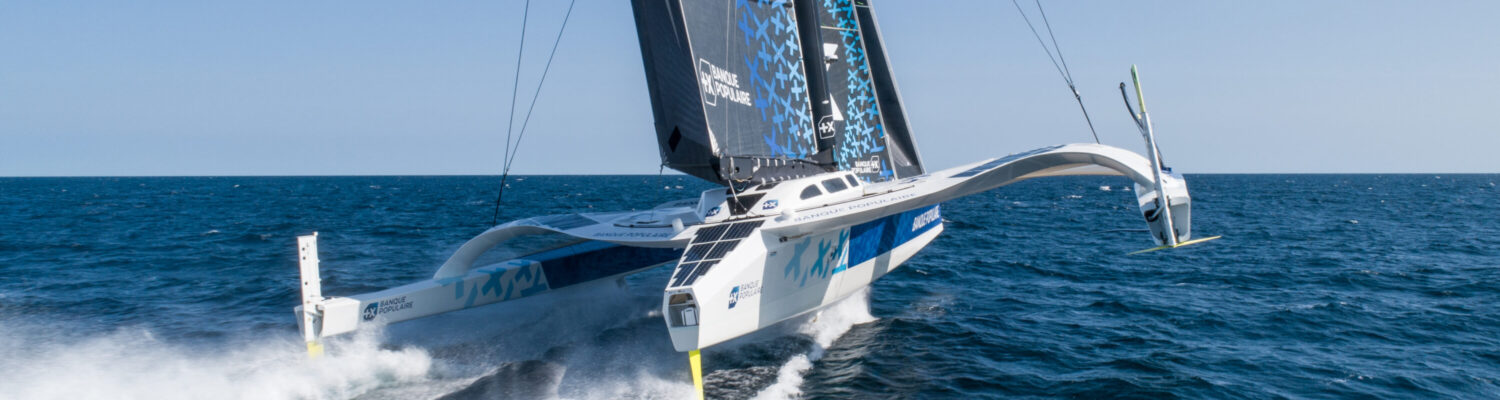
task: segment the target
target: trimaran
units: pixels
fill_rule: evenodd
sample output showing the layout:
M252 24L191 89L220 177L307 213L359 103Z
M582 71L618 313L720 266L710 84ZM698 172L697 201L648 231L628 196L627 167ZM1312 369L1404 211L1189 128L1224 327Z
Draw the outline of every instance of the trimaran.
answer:
M392 323L536 295L600 280L613 280L666 265L675 265L660 303L674 348L689 354L694 383L702 396L700 350L827 306L862 289L912 257L944 231L940 203L1031 178L1084 175L1119 175L1134 181L1138 204L1154 240L1162 249L1191 243L1189 194L1183 176L1163 166L1133 68L1138 112L1130 111L1146 142L1146 155L1095 143L1050 146L929 173L917 151L873 11L866 0L632 0L663 165L721 185L694 198L664 203L651 210L538 216L493 226L461 246L430 279L377 292L337 297L321 295L315 234L299 237L303 303L295 309L310 353L321 354L320 338L351 332L364 325Z

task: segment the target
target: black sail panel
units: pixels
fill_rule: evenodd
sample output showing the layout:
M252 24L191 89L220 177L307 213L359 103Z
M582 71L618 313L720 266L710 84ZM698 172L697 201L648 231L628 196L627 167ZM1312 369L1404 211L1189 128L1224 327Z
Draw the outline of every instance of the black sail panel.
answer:
M886 137L886 143L889 148L891 163L897 177L903 177L920 175L925 173L900 97L873 11L866 0L856 0L856 10L863 35L865 47L879 107L883 121L882 127Z
M797 24L790 0L633 0L633 2L664 165L707 180L724 183L730 180L775 179L758 175L786 172L789 166L806 165L817 151Z
M652 107L661 158L664 165L693 176L715 182L722 181L714 144L709 132L697 81L691 77L696 76L686 29L683 25L681 8L676 0L634 0L633 6Z

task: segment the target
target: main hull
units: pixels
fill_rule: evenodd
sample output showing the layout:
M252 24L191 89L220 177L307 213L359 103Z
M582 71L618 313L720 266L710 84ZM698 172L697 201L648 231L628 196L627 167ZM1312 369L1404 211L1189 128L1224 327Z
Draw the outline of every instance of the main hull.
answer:
M683 285L669 288L664 299L664 309L674 347L681 352L714 345L832 304L863 288L900 266L935 239L943 230L939 206L931 205L883 217L857 225L838 227L796 237L780 236L775 229L755 229L744 238L731 238L734 224L716 241L710 227L698 231L706 237L695 238L694 246L713 246L738 241L722 259L701 259L697 263L716 263L708 273ZM681 264L678 269L679 274L691 273L692 265ZM682 263L690 263L691 257L685 257ZM756 224L751 221L737 224Z
M863 287L906 261L942 231L938 203L1027 179L1071 175L1123 175L1142 185L1153 185L1152 190L1136 191L1145 220L1161 241L1171 244L1190 240L1190 198L1180 177L1169 173L1152 174L1154 164L1136 154L1113 147L1090 144L1077 144L1042 148L897 181L863 184L851 174L837 172L770 184L704 192L697 206L704 222L694 228L693 235L664 294L663 311L676 350L689 351L717 344L827 305Z

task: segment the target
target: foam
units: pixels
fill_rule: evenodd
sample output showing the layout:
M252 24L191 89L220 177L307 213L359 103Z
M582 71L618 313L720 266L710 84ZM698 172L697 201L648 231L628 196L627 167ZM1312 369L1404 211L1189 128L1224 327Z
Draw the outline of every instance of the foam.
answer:
M308 359L296 335L263 338L240 345L209 348L168 343L160 340L149 329L125 328L100 336L48 340L34 329L6 329L0 336L0 348L7 355L0 360L0 368L8 372L0 377L0 391L13 398L44 399L106 398L123 399L265 399L350 398L385 385L400 385L425 380L433 361L425 351L411 348L394 350L380 349L373 333L329 343L328 355L316 361Z
M693 397L685 356L673 350L657 310L660 288L647 285L632 288L616 287L613 282L518 304L525 307L486 307L384 328L364 329L351 335L326 340L327 354L318 360L308 360L300 337L295 331L263 330L225 338L168 340L150 329L129 327L106 333L60 337L57 333L77 330L9 318L0 323L0 371L0 393L9 398L44 399L106 398L119 399L203 399L431 398L463 389L511 363L538 359L560 364L565 370L556 392L568 399L654 398L672 399ZM804 375L832 343L854 325L875 320L868 312L868 290L863 290L842 301L780 328L782 334L806 335L813 342L809 349L760 374L775 371L775 381L757 395L762 399L794 398L799 394Z
M844 299L817 312L798 327L798 332L813 339L813 344L807 353L793 356L779 368L777 380L754 396L754 400L795 399L803 393L800 388L804 380L803 375L813 367L813 363L823 357L827 348L837 339L850 330L855 325L871 322L877 320L869 312L869 288L864 288Z

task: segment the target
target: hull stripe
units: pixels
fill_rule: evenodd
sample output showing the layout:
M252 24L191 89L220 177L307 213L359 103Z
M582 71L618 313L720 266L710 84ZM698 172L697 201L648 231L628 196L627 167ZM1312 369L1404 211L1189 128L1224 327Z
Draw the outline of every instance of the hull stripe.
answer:
M632 247L617 245L605 242L590 242L566 247L523 258L539 261L552 289L555 289L627 272L676 260L682 253L682 249Z
M848 266L856 266L882 255L939 225L941 221L939 205L915 209L851 227L850 232L850 245L848 259Z

